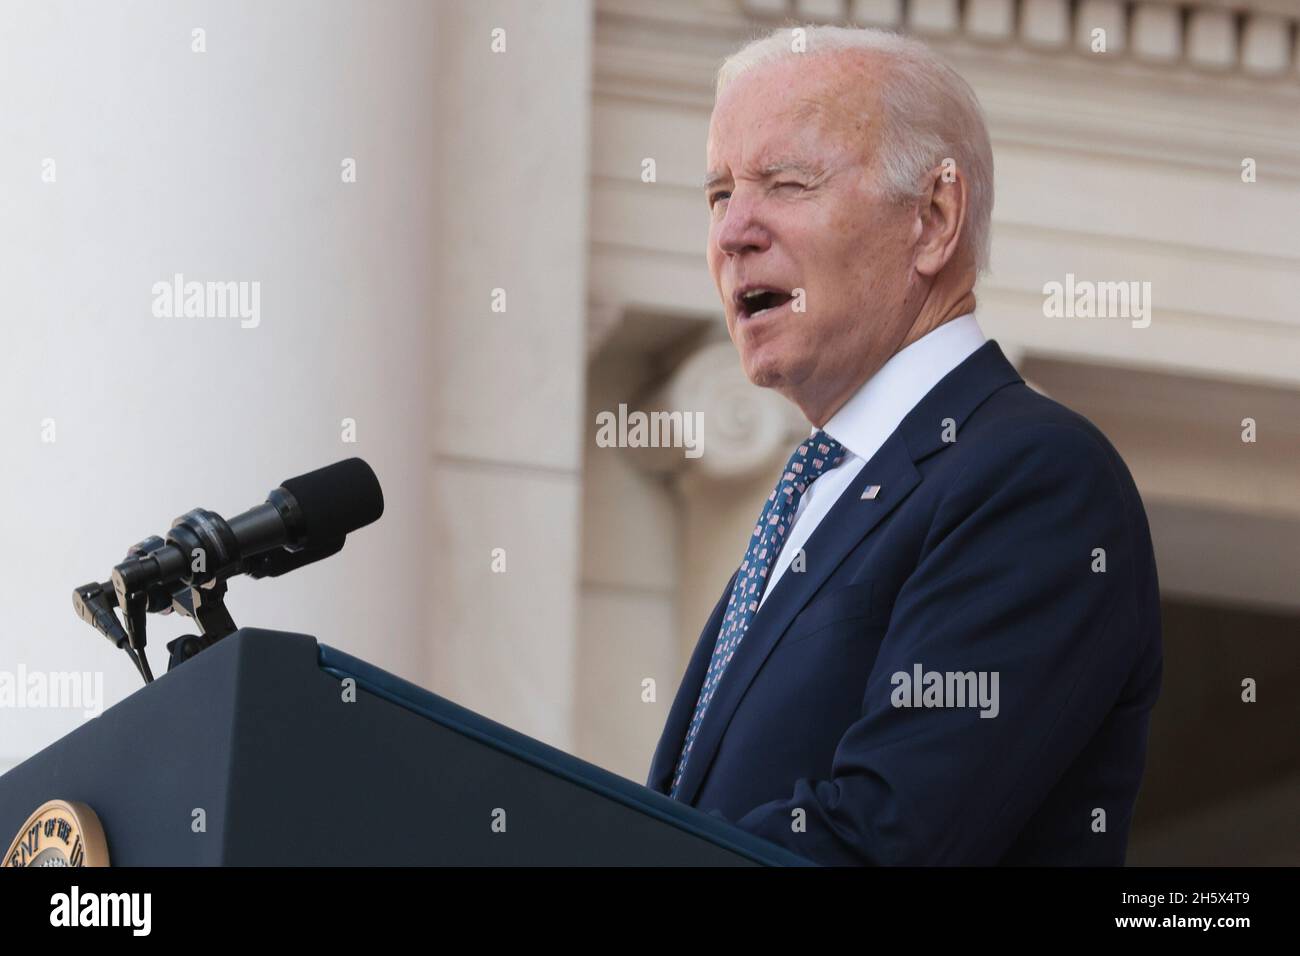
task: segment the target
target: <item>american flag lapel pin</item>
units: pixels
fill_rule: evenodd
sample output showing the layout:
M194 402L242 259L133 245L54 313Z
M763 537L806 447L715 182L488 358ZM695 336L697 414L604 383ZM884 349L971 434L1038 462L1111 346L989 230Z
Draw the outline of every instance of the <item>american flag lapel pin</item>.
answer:
M861 500L875 500L881 490L881 486L877 484L873 484L866 487L861 495Z

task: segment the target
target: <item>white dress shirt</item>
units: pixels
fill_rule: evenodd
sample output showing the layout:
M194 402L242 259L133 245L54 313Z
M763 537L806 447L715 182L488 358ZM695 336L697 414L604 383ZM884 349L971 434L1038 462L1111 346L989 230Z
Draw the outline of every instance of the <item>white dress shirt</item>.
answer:
M846 448L845 460L816 479L803 495L760 600L760 606L839 497L909 413L932 388L985 342L985 337L972 312L948 321L894 355L837 410L822 429Z

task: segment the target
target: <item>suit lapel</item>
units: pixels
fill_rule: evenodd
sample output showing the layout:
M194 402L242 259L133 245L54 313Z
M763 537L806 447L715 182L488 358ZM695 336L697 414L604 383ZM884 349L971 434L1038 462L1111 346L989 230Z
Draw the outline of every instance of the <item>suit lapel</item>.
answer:
M678 689L653 757L646 786L665 794L669 791L672 775L676 766L712 654L727 602L736 576L734 571L699 638Z
M862 469L820 523L805 545L806 570L800 574L786 570L758 611L721 680L698 731L677 797L689 804L703 782L731 718L752 681L788 626L835 568L871 530L910 493L920 479L903 442L895 434ZM870 485L881 486L873 499L862 500L862 492Z
M749 686L786 629L839 564L922 480L915 464L944 447L942 421L951 417L959 429L972 412L998 388L1022 380L991 339L939 382L911 412L863 468L819 524L804 548L808 567L803 573L785 572L759 610L725 672L702 722L677 797L691 804L706 777L725 731ZM676 742L667 774L675 765L715 641L723 607L731 589L729 583L697 646L669 720L670 725L655 755L656 770L669 740ZM863 493L872 485L880 488L864 498ZM689 700L678 714L685 689Z

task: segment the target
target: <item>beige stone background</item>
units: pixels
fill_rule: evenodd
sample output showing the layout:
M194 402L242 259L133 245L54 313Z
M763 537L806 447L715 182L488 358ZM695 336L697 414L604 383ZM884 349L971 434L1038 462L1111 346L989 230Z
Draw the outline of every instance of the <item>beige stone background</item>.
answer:
M70 614L70 588L108 571L128 546L198 504L230 514L258 502L281 478L354 453L369 459L385 484L388 513L332 560L274 582L232 584L230 604L238 622L305 631L531 735L641 781L692 645L739 556L776 466L803 425L784 403L745 384L726 339L704 257L703 153L715 66L746 38L787 20L888 25L925 36L973 84L987 112L997 171L991 272L979 286L979 322L1033 384L1096 421L1127 459L1149 509L1165 603L1166 677L1129 856L1132 863L1298 863L1300 629L1300 10L1292 0L633 0L133 4L129 6L4 1L0 9L0 249L6 468L0 470L6 591L0 667L101 670L110 704L136 688L128 663ZM150 283L177 270L201 277L263 280L263 328L159 323L148 315ZM704 457L595 446L595 414L619 405L704 412ZM1152 282L1153 322L1043 318L1042 285L1065 277ZM80 714L0 712L0 770L75 727ZM207 27L209 50L199 59L187 48L192 26ZM60 444L38 443L40 420L60 420ZM39 182L44 156L59 157L59 185ZM358 183L339 184L343 156L358 158ZM357 418L359 441L340 443L339 420ZM1242 678L1258 680L1259 703L1240 703ZM1088 50L1095 27L1106 29L1108 53ZM1240 441L1244 417L1257 420L1258 442ZM1240 178L1245 157L1257 161L1257 182ZM506 290L507 311L492 311L492 290ZM493 30L505 30L505 52L490 51ZM641 181L644 159L655 159L656 181ZM160 624L155 649L181 629Z

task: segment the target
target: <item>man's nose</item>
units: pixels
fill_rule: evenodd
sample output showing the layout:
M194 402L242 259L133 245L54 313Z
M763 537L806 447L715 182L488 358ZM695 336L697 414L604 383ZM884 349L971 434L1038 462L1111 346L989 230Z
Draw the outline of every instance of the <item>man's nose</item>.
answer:
M719 251L725 254L733 255L766 249L770 244L770 234L760 215L758 203L748 196L734 195L728 199L721 221L716 230L714 240Z

